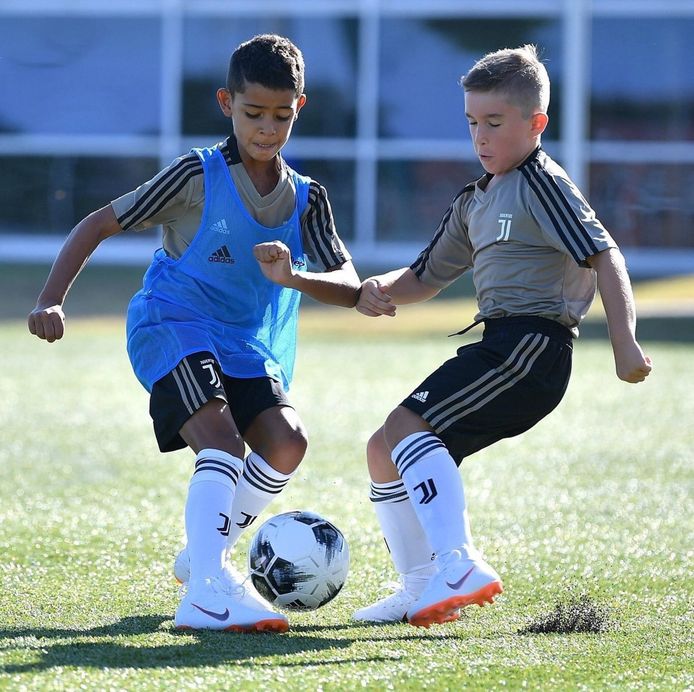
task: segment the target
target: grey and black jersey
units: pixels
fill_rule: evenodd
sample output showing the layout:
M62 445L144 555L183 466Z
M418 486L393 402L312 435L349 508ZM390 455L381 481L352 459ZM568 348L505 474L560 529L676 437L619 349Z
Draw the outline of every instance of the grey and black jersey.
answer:
M530 315L552 319L571 329L574 334L594 299L596 291L596 276L586 259L616 245L587 202L563 169L538 147L519 167L501 176L490 185L493 176L488 174L468 185L458 194L444 216L430 243L410 267L424 284L441 289L449 285L466 271L471 268L478 304L477 319Z
M204 179L202 162L195 153L191 152L178 158L151 179L132 191L110 202L122 230L143 231L159 225L163 227L162 246L169 256L177 259L185 252L199 228L204 207ZM247 210L258 223L269 228L283 224L293 213L296 203L294 186L283 158L279 156L280 181L272 192L263 197L258 193L243 165L235 137L231 136L222 145L221 150L228 165L231 178ZM308 202L301 219L302 240L305 253L312 266L319 271L332 269L352 259L336 231L331 207L325 188L313 179L310 184Z

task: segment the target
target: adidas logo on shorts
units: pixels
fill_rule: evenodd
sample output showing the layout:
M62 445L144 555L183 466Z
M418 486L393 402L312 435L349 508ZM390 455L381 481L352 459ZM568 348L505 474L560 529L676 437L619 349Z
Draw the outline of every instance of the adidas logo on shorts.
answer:
M422 391L411 395L411 398L413 398L423 403L426 402L426 401L428 397L429 391Z

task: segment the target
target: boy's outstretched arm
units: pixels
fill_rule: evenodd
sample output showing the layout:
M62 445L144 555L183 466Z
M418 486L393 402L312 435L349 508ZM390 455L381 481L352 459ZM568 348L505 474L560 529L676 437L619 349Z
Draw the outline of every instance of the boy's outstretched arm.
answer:
M383 315L394 316L396 312L396 305L420 302L430 299L439 293L439 289L424 284L410 268L402 268L381 275L368 278L362 284L361 290L356 309L364 315L377 317Z
M62 306L71 285L97 246L104 240L122 230L110 204L89 215L75 226L65 241L54 262L46 282L37 300L36 306L28 316L28 326L31 333L49 342L62 338L64 331L64 314Z
M299 290L312 298L321 302L350 308L355 306L359 293L360 281L351 260L331 270L323 272L298 272L293 269L291 255L288 247L280 241L273 241L259 244L254 247L254 255L265 277L282 286Z
M632 383L642 382L652 370L652 361L643 352L635 337L636 321L636 314L632 290L623 255L615 247L591 256L588 261L597 274L598 286L606 315L609 333L614 355L617 376L624 381Z

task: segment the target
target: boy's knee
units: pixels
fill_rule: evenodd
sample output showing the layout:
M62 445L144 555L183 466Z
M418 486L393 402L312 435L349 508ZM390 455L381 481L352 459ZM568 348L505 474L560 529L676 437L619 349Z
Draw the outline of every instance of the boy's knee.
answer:
M370 437L367 443L367 463L372 459L378 459L385 456L390 457L390 452L386 444L384 435L383 428L378 428L380 429Z
M397 470L391 460L390 451L386 442L383 428L380 428L377 432L373 434L367 443L367 462L370 478L376 482L388 482L392 480L397 480L398 476Z
M258 454L272 467L281 473L290 474L296 469L302 460L308 448L308 438L305 427L294 409L290 407L273 407L258 415L244 433L245 441L252 450Z
M209 401L196 411L184 424L179 431L181 436L186 443L196 454L202 449L218 449L238 458L243 458L244 452L244 442L225 403L217 398Z
M431 426L418 414L403 406L397 406L387 417L383 427L384 437L386 443L391 450L408 435L419 432L432 431Z
M308 448L308 439L305 430L300 427L284 431L281 435L272 440L261 455L273 468L281 473L289 474L295 471L303 459Z
M308 438L306 432L302 428L291 430L283 445L287 449L287 454L296 460L296 466L300 463L306 454L308 447Z

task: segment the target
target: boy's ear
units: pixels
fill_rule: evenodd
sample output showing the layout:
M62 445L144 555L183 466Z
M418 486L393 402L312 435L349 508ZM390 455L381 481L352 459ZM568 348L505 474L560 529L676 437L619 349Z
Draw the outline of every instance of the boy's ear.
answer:
M536 112L531 118L531 129L533 136L538 136L542 134L546 128L549 120L547 114L540 112Z
M301 94L297 101L296 112L293 120L297 120L298 114L302 107L306 104L307 98L305 94Z
M218 103L223 113L227 117L232 117L232 97L230 92L225 88L221 88L217 90L216 96Z

